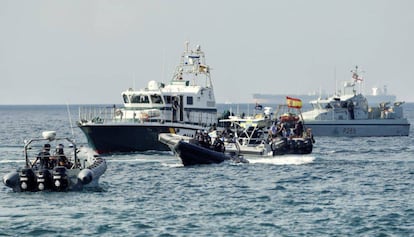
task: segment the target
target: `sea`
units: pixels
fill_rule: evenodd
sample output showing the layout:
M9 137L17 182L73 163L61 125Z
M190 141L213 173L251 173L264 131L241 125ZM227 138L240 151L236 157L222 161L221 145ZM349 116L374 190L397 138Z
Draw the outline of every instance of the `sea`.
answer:
M245 164L228 163L183 167L179 159L170 152L153 152L105 155L108 166L106 173L101 177L98 188L69 192L33 192L17 193L0 183L0 236L414 236L414 133L412 125L409 137L330 138L317 136L312 154L301 156L281 156L270 158L245 157L252 162ZM23 140L40 137L42 131L53 130L60 136L73 137L79 145L87 146L86 138L76 126L79 106L73 105L0 105L0 176L23 166ZM403 110L410 121L414 121L414 104L406 103ZM223 104L221 109L252 110L254 105L229 108Z

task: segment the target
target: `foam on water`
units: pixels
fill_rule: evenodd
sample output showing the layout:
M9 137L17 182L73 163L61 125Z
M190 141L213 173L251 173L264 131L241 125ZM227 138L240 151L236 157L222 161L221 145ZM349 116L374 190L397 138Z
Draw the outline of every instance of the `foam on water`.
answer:
M178 163L181 162L177 160L177 162L175 163L171 163L161 162L161 165L167 167L173 168L184 167L182 163Z
M0 163L23 163L21 164L25 163L25 160L21 159L23 160L0 160Z
M250 158L246 157L249 161L249 162L254 164L257 163L265 164L282 165L300 165L312 163L315 159L315 157L313 156L290 155L283 155L285 156L280 156L261 158Z

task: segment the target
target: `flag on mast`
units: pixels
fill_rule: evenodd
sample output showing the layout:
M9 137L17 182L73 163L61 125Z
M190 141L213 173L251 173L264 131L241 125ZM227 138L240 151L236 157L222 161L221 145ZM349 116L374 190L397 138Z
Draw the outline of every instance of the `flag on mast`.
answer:
M302 108L302 101L300 99L287 96L286 97L287 104L289 108L295 108L299 109Z

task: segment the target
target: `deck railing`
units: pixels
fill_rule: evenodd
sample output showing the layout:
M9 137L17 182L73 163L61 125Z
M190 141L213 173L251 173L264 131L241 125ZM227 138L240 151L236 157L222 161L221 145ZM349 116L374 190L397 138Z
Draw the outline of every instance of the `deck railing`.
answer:
M150 118L143 120L138 117L137 118L133 118L125 116L117 116L117 112L121 109L114 106L84 106L79 108L79 118L78 122L81 124L92 123L96 124L124 122L137 123L172 123L172 115L171 111L161 111L161 116L154 118ZM213 115L210 113L198 113L194 114L190 114L188 118L186 114L183 115L190 121L175 121L180 123L197 125L205 127L206 126L211 126L217 123L218 114Z
M114 106L99 107L97 106L85 106L83 107L79 107L79 122L82 123L90 122L97 123L101 123L115 120L115 115L116 107Z

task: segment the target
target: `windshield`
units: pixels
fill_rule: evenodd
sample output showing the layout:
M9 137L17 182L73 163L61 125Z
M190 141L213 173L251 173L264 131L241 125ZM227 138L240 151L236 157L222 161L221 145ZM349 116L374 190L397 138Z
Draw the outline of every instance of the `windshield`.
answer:
M131 103L138 103L142 104L149 103L149 99L147 95L132 95L131 98Z
M162 98L161 96L157 94L153 94L152 96L151 94L151 99L152 103L159 104L163 104Z

